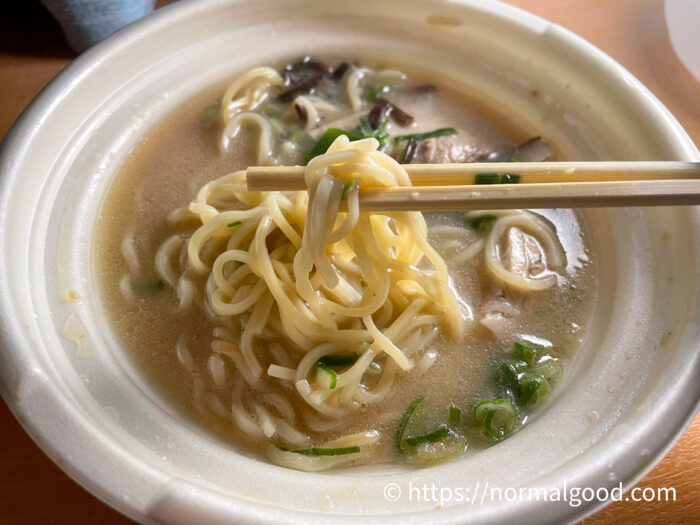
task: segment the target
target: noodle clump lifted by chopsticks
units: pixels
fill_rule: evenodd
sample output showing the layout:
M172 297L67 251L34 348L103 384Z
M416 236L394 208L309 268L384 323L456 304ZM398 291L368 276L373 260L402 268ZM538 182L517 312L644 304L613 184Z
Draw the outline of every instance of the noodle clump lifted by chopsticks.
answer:
M195 380L195 401L203 409L232 419L238 430L254 439L264 438L270 441L269 453L275 462L308 470L327 468L358 455L324 458L289 453L284 448L318 446L311 433L332 428L342 434L343 415L386 397L398 371L409 372L425 346L440 334L455 338L461 337L464 321L456 296L449 285L446 263L427 241L427 226L420 212L359 213L358 187L390 187L411 185L406 172L394 159L378 150L378 142L372 138L351 142L341 135L324 154L311 160L304 171L309 192L251 192L246 189L245 171L238 171L204 185L188 208L200 224L182 247L190 271L205 276L206 310L219 322L207 367L218 392L203 392L203 382ZM377 441L378 433L371 429L364 434L343 438L342 445ZM184 343L177 348L180 361L194 374L197 369ZM337 369L322 365L330 359L347 364Z

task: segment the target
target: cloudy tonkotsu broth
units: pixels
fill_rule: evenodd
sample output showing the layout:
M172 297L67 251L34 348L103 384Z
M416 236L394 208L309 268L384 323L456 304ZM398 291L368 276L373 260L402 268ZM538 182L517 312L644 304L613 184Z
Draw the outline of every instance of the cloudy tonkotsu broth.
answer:
M303 331L309 312L291 327L273 285L258 274L260 261L246 259L267 213L257 194L240 192L241 175L221 176L258 164L305 164L312 152L324 154L314 161L326 170L325 159L355 151L352 141L375 136L381 144L366 139L359 159L376 168L377 177L401 177L387 155L401 162L464 162L492 160L546 160L554 156L545 138L534 140L508 123L507 118L416 72L407 75L391 69L305 60L277 70L256 70L232 89L215 88L196 96L147 133L121 168L104 201L97 229L95 259L106 308L129 357L171 405L242 448L255 451L286 467L314 470L349 464L394 461L429 463L488 446L512 435L555 396L568 361L583 339L595 290L593 267L582 222L573 210L483 212L424 214L433 255L422 246L421 215L374 218L388 230L367 229L361 217L348 236L318 252L311 246L332 234L323 225L335 215L304 213L309 198L288 194L273 198L293 229L287 236L269 220L271 234L259 246L272 253L279 283L302 288L292 260L303 251L304 229L320 228L309 246L309 257L327 257L352 297L373 279L358 269L359 252L376 240L380 249L387 235L403 245L385 250L388 259L406 257L404 280L385 270L375 279L394 279L386 302L368 317L332 316L333 322L358 340L329 337L325 342ZM365 180L355 159L330 175L318 175L310 201L325 206L346 199L350 208ZM342 301L345 292L334 294L316 265L307 280L321 302ZM228 308L250 296L250 305L240 314L221 314ZM372 301L368 289L345 308ZM445 262L450 279L440 280L438 266ZM186 211L206 183L209 189ZM405 310L406 323L391 331ZM309 364L303 359L325 344ZM335 227L349 217L341 210Z

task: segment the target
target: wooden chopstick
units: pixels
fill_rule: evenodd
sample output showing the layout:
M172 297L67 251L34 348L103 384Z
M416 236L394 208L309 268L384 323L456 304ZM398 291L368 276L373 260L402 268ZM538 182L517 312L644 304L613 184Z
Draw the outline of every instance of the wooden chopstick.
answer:
M359 191L360 210L365 211L449 211L480 209L548 208L575 208L598 207L700 205L700 181L667 180L648 180L644 181L624 181L569 183L538 183L519 185L450 186L429 186L382 189L373 188Z
M486 173L519 174L521 184L555 182L582 182L630 180L700 179L700 162L663 161L607 161L603 162L531 162L435 164L403 164L414 186L473 185L476 174ZM274 166L270 167L251 167L247 169L247 188L252 191L273 191L302 190L306 189L303 166Z
M414 186L390 188L360 188L360 208L365 211L383 211L410 210L437 211L484 209L580 207L700 205L700 162L651 161L609 162L481 163L453 164L409 164L404 166ZM252 191L305 190L304 167L252 167L247 169L247 186ZM519 184L475 184L478 175L483 179L483 174L518 174Z

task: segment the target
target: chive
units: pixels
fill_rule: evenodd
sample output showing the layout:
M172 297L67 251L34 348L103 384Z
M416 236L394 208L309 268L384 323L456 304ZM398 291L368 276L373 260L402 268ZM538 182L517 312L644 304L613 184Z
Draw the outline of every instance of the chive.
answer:
M353 190L356 184L356 182L355 178L351 178L351 179L347 181L343 188L342 197L345 198L349 192Z
M234 227L242 224L242 222L240 221L236 221L234 222L230 223L229 222L228 227Z
M360 356L356 354L350 355L330 354L322 357L318 360L316 364L320 366L332 367L349 366L354 364L358 360Z
M158 290L163 290L165 287L165 282L162 280L160 280L155 283L155 288Z
M520 384L518 399L519 403L524 406L535 405L544 399L549 394L549 384L543 375L531 372L526 372L519 378L519 386Z
M320 448L314 447L307 449L288 450L282 449L283 450L294 453L309 456L335 456L352 454L360 452L360 446L352 446L351 447L331 448Z
M448 407L448 419L450 426L455 427L459 425L461 421L462 413L461 409L457 407L454 403L450 403Z
M469 224L471 228L480 231L484 231L493 221L497 220L497 216L493 215L484 215L471 220Z
M543 347L534 343L522 340L518 340L513 343L513 355L517 358L525 362L531 367L537 357L539 357Z
M455 135L459 132L454 128L448 127L446 128L440 128L429 132L413 134L401 135L394 137L395 142L405 141L409 140L413 138L417 141L421 141L430 138L452 135Z
M388 120L384 120L378 125L376 129L372 128L369 120L365 115L359 119L359 133L362 138L374 138L378 140L381 146L383 145L388 137L388 133L386 130L388 124Z
M450 428L445 425L442 425L435 430L429 433L421 435L408 437L405 442L409 446L418 446L424 444L435 443L442 440L444 438L454 434Z
M517 413L516 409L510 401L503 398L495 400L483 400L477 403L474 408L474 421L483 428L483 434L488 438L496 441L500 441L512 433L515 428L517 420Z
M375 130L372 127L367 117L365 115L359 119L359 128L362 135L366 137L373 136Z
M336 372L332 369L324 365L316 365L317 370L319 370L326 374L329 380L328 389L331 390L336 388L337 380L337 376Z
M337 128L328 128L323 135L317 142L308 154L306 158L306 163L315 157L325 153L333 142L341 135L347 136L352 141L363 138L359 133L345 131Z
M374 136L379 142L381 147L385 144L387 139L388 139L389 135L386 129L388 124L388 120L383 120L378 127L374 132Z
M425 396L424 395L420 395L412 400L404 412L399 422L395 436L395 446L400 455L405 453L402 446L403 436L409 421L419 404L424 400Z

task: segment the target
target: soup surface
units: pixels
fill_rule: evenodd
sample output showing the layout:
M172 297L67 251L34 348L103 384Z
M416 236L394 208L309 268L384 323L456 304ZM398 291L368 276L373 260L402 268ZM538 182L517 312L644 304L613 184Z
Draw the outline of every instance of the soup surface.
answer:
M268 332L244 335L254 307L240 314L223 315L212 307L212 264L225 249L212 241L202 249L205 271L195 271L187 247L205 221L187 208L203 186L231 172L262 164L304 164L315 154L322 154L339 134L358 141L369 137L379 140L379 150L403 163L544 160L554 157L545 137L531 140L523 130L513 129L501 108L487 108L418 71L406 73L386 67L334 62L334 67L308 58L279 68L280 84L270 72L254 75L237 90L218 85L187 102L144 136L118 173L104 201L97 226L95 261L106 310L129 356L172 407L244 449L255 451L284 466L313 470L348 464L390 461L430 463L489 446L513 434L547 404L560 388L568 362L584 338L595 292L594 267L582 221L574 210L494 211L424 214L428 241L446 264L461 323L459 333L448 330L440 314L416 313L406 326L412 330L397 346L411 356L405 371L391 356L377 351L352 386L335 386L374 343L325 355L313 364L302 380L311 393L311 401L300 395L298 378L286 378L310 349L284 338L276 303L272 304ZM383 306L371 316L384 333L402 313ZM240 348L247 336L263 374L252 375ZM487 173L476 183L515 183L507 174ZM434 275L435 267L423 258L414 266L426 275ZM227 301L250 292L254 281L230 292ZM354 191L355 178L346 180L343 196ZM227 225L232 232L248 224L233 220ZM247 208L232 197L234 211ZM410 298L413 292L407 284L401 291ZM231 279L232 266L221 273ZM295 233L304 236L303 221ZM271 252L277 240L267 239Z

